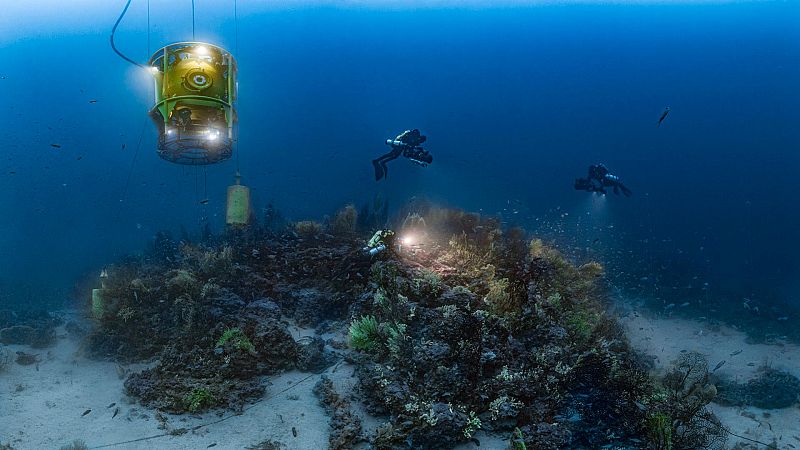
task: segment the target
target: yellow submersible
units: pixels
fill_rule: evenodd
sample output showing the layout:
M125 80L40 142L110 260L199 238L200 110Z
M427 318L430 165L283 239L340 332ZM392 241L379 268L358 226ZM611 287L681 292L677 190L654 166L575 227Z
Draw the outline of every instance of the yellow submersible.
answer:
M237 171L236 178L236 184L228 187L227 192L226 224L229 226L238 227L248 226L250 217L250 191L248 187L241 185L241 176Z
M215 45L199 42L182 42L168 45L155 52L148 63L155 79L155 103L150 115L158 129L158 153L161 158L174 163L189 165L203 165L212 164L229 159L232 155L236 117L235 103L237 86L236 79L236 61L230 53Z

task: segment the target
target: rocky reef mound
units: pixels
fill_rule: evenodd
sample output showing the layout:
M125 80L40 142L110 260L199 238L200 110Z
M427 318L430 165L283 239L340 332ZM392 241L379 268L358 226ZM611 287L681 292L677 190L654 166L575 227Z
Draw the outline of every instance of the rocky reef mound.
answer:
M682 398L663 395L665 383L651 378L634 355L616 321L605 313L603 267L594 261L575 265L552 247L518 229L503 229L497 220L470 213L418 204L405 208L393 225L397 235L386 251L371 257L361 249L373 230L359 229L359 224L375 222L361 218L350 205L325 223L306 221L275 226L274 222L198 242L159 235L150 254L127 258L108 267L98 327L89 335L87 349L96 357L127 361L153 361L152 368L128 375L125 385L128 393L148 405L177 414L222 407L236 409L264 394L263 377L291 369L318 373L341 358L357 366L358 397L341 397L327 380L318 385L317 394L332 418L331 448L346 448L366 439L377 449L448 448L474 440L479 431L506 435L510 448L673 448L673 436L695 425L672 416ZM383 422L376 430L364 431L350 404L354 400ZM703 413L709 391L688 415ZM314 336L297 336L300 329L317 331Z

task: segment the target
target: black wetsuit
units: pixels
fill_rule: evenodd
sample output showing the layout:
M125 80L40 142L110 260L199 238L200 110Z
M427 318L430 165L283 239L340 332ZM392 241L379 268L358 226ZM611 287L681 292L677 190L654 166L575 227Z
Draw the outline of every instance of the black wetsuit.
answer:
M574 188L577 190L584 190L590 192L597 192L605 194L608 187L613 188L614 193L618 195L621 191L625 196L629 196L633 193L627 187L623 185L619 178L615 175L611 174L609 170L602 164L589 166L587 178L579 178L575 180Z
M372 161L375 171L376 182L387 176L388 172L387 162L396 159L401 155L420 165L425 166L431 163L433 158L428 151L424 150L420 145L426 141L426 136L421 135L418 129L407 130L397 136L394 140L390 139L385 142L393 148L387 153Z

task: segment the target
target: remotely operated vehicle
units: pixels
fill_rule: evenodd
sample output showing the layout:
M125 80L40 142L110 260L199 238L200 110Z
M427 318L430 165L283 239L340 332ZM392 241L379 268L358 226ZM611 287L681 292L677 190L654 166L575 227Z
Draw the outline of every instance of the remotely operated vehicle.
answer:
M236 94L236 61L230 53L215 45L199 42L182 42L168 45L156 51L150 59L149 66L155 80L155 104L149 113L158 131L158 153L161 158L174 163L188 165L209 165L229 159L233 151L235 124L237 119L235 106Z

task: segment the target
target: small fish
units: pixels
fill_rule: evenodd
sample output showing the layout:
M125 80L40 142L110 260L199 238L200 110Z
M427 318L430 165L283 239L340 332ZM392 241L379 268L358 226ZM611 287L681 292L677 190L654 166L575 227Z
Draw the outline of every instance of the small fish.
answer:
M657 127L660 127L661 124L667 116L671 110L670 107L666 107L659 119L657 125Z
M685 307L690 305L690 302L685 302L680 305L681 307Z
M596 243L600 241L600 238L595 238L597 239L594 239L592 243L594 243L592 244Z
M297 437L298 436L297 429L294 427L292 427L292 433L294 437Z
M92 99L94 100L89 100L89 103L92 104L97 103L97 100Z
M51 144L50 143L51 147L57 148L61 148L61 145L59 144Z
M121 147L121 150L124 150L126 148L126 144L123 143Z
M673 303L671 303L667 305L663 308L666 310L671 309L675 307L675 304Z
M207 447L207 448L211 448L216 446L218 444L216 443L211 443L213 444L209 444Z
M200 204L204 205L209 203L209 199L204 199L199 201Z
M726 360L723 360L719 362L712 371L713 372L715 372L723 366L726 362Z
M776 319L779 321L785 321L789 319L787 316L783 316Z
M112 419L118 415L120 411L120 408L118 407L116 408L115 409L113 413L112 418Z
M83 417L87 415L93 411L90 409L88 409L82 413L81 417Z
M735 356L742 353L743 350L742 349L738 349L740 350L735 351L730 354L730 356Z
M107 406L107 409L114 407L117 404L114 402Z

